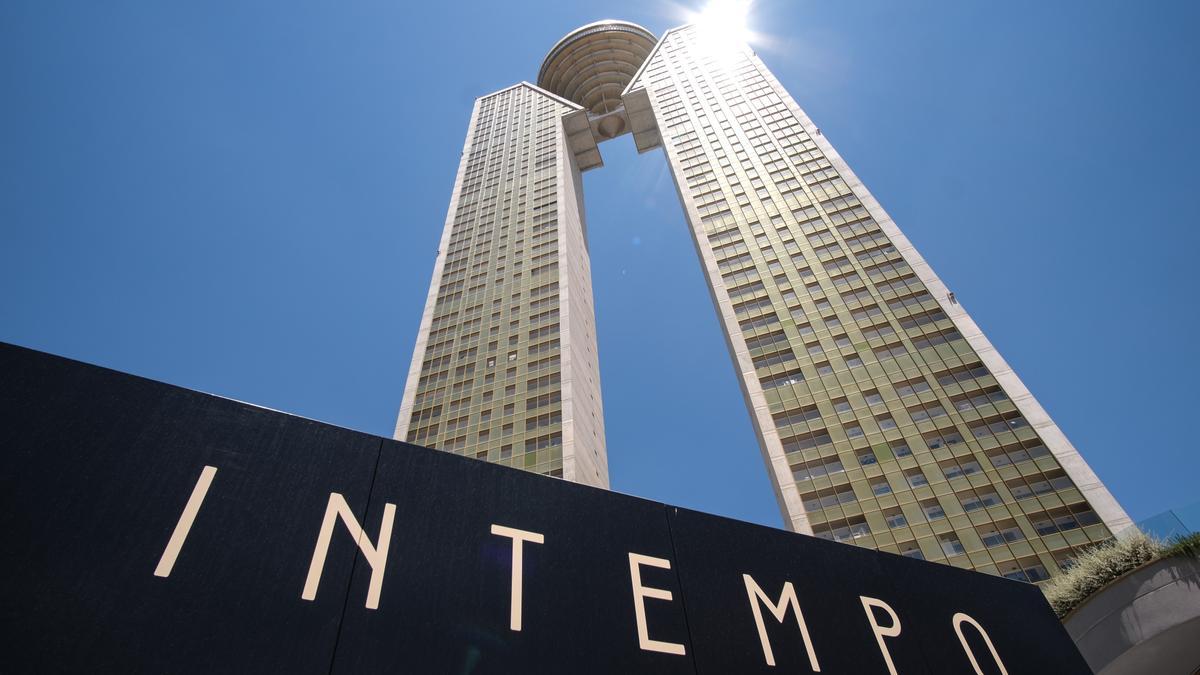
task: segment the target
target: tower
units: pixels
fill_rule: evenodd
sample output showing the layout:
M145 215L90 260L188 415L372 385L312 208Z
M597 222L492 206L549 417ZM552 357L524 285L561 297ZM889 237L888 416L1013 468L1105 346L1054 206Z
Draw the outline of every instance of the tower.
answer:
M1105 540L1131 523L1123 510L956 300L834 149L752 51L692 24L668 31L659 39L633 23L605 21L578 28L553 47L540 69L537 86L523 83L477 100L397 425L397 438L602 486L608 483L580 172L602 165L598 143L630 132L639 151L664 148L786 526L795 531L1032 581L1046 578L1088 544Z

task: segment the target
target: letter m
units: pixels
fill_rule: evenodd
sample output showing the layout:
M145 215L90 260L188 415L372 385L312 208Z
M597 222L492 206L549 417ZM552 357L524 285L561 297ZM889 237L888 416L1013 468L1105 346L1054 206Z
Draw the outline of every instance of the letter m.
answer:
M805 647L812 672L821 672L813 645L792 582L785 582L779 601L773 603L751 576L743 573L743 578L759 636L766 664L772 667L776 665L772 649L762 615L760 604L767 607L777 622L784 623L789 605L793 608Z

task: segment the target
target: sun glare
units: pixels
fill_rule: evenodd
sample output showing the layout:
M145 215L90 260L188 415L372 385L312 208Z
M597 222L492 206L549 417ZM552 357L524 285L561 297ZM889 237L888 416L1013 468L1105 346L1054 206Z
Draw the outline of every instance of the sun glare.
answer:
M751 0L712 0L697 14L694 23L705 33L706 37L724 48L738 48L751 42L751 32L748 26L748 17L752 3Z

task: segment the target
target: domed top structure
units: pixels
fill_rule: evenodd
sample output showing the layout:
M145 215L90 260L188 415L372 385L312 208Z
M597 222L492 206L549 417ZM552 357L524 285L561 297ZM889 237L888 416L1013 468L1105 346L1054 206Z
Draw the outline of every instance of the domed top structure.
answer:
M650 31L634 23L616 20L604 20L582 26L561 39L550 51L542 63L537 80L538 86L584 107L591 115L602 116L615 111L621 106L621 94L655 46L657 39Z

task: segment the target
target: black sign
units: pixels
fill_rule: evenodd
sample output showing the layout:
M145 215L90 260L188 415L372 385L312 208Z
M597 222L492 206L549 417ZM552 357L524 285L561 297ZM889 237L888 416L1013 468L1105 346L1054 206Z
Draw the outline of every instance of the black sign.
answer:
M5 672L288 673L655 673L1009 673L1089 673L1085 663L1035 586L724 519L375 437L0 343L0 529L5 536L0 593Z

